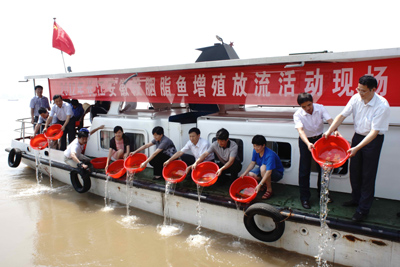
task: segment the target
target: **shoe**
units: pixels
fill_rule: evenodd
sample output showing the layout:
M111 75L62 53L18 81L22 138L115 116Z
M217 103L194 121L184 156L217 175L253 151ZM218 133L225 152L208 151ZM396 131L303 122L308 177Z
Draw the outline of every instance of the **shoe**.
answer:
M308 200L305 200L301 202L301 203L303 207L303 208L307 209L311 209L311 208L310 204Z
M347 207L354 207L358 206L358 203L353 200L352 200L342 203L342 206Z
M355 222L360 222L366 219L367 215L360 212L357 212L353 215L352 220Z
M273 195L273 192L266 191L263 195L262 198L264 200L270 199Z
M155 176L154 175L153 180L160 180L161 178L161 176Z

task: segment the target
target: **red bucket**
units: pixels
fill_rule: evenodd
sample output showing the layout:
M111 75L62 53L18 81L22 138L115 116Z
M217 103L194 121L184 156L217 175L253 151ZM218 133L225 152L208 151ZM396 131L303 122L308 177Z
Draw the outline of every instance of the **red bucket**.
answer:
M101 157L93 159L90 161L94 168L97 169L104 169L106 165L107 161L107 157Z
M346 152L350 149L350 144L343 137L330 135L328 138L321 137L314 145L315 149L312 149L312 155L315 161L322 166L326 163L332 163L333 168L337 168L343 165L349 157L349 153Z
M33 149L38 150L42 150L48 146L48 141L44 134L39 134L30 140L30 145Z
M47 139L53 140L57 140L61 138L63 134L63 131L61 130L62 126L61 124L54 124L48 128L44 134Z
M256 191L255 193L255 188L258 184L258 182L253 177L247 176L242 177L244 178L239 178L234 181L231 185L229 191L231 198L238 202L245 203L247 203L253 200L257 195Z
M109 165L106 173L109 176L116 179L120 178L126 173L126 169L124 167L124 161L125 160L121 159L114 162Z
M178 183L184 180L186 176L186 172L187 164L183 161L179 160L175 160L171 162L167 165L167 166L163 168L162 174L165 180L172 183Z
M145 154L141 153L137 153L135 154L130 156L125 159L124 166L126 170L127 171L131 173L137 173L142 171L146 168L140 168L140 166L143 162L147 160L147 156Z
M192 180L197 184L204 187L210 186L214 184L217 181L218 177L215 173L219 170L219 166L216 163L212 162L203 162L198 165L195 167L197 168L192 171Z

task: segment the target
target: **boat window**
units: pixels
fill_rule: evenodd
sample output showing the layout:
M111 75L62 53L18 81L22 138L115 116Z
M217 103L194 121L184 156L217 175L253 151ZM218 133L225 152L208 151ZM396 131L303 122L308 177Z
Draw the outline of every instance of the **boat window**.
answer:
M274 151L279 157L281 161L284 168L290 168L291 166L291 145L288 143L283 142L267 141L267 147Z
M133 151L145 144L144 141L145 143L144 135L140 133L137 133L125 132L126 136L130 139L130 151ZM100 135L101 141L101 148L105 149L109 149L110 147L110 141L114 136L114 135L113 131L101 131Z

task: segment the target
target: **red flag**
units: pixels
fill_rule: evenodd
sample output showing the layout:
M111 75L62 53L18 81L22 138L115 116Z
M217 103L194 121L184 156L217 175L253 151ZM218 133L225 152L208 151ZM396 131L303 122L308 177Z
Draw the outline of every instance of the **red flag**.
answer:
M70 38L66 32L55 22L54 21L53 32L53 47L62 51L70 55L72 55L75 53L75 49L73 44Z

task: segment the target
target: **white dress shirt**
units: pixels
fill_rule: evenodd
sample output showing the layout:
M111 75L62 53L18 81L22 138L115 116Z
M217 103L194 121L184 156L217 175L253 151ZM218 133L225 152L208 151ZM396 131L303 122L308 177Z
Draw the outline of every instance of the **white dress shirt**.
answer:
M378 130L380 135L381 135L388 131L389 123L390 107L388 101L383 97L375 93L372 99L366 104L364 102L359 94L353 95L341 113L342 116L346 117L353 113L354 128L356 133L366 136L372 130Z
M72 116L71 117L75 116L73 114L72 107L69 103L63 102L62 107L60 108L56 105L55 104L51 110L50 115L52 117L54 117L55 113L59 121L64 121L66 120L68 115Z
M302 127L307 137L312 137L321 135L323 133L324 125L324 121L331 119L329 114L324 106L320 104L313 103L313 113L311 114L307 113L304 109L300 108L296 111L293 117L296 129Z
M195 145L189 140L186 144L181 150L182 152L186 153L190 151L192 153L196 160L205 152L207 151L210 146L209 142L206 140L200 137L196 145ZM204 161L210 161L214 159L214 154L212 153L210 153L206 158Z

